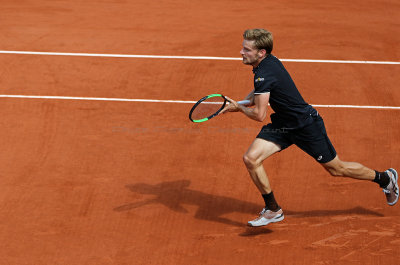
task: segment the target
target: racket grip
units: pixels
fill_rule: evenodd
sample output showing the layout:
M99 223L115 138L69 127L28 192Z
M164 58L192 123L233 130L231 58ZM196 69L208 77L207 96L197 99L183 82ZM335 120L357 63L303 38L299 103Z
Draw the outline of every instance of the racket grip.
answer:
M241 100L243 101L239 101L236 103L243 105L249 105L250 104L250 100Z

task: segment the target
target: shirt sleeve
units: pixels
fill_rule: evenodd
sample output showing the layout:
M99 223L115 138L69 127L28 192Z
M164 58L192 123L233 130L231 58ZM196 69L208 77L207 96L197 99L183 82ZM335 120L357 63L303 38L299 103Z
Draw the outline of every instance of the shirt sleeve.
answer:
M271 92L271 90L275 82L275 78L272 76L265 73L257 73L254 77L254 94L262 94Z

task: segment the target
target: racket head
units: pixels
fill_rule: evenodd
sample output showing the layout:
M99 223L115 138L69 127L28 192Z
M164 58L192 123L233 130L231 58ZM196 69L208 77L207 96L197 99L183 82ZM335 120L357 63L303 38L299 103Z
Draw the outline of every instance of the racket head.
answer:
M191 109L189 113L189 118L192 122L197 123L205 122L218 115L223 108L224 108L227 103L227 99L221 94L212 94L202 98L197 102L194 105Z

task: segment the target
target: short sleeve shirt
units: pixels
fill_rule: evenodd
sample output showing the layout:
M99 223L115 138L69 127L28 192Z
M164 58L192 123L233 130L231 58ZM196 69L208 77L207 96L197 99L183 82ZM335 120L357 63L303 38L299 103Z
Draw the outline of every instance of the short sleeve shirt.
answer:
M270 97L269 102L271 107L275 113L271 114L271 119L272 123L282 128L294 129L301 128L313 122L312 115L317 115L317 111L312 106L305 102L289 74L279 59L270 54L265 58L263 59L257 67L253 69L254 77L254 94L257 95L266 93L270 93Z

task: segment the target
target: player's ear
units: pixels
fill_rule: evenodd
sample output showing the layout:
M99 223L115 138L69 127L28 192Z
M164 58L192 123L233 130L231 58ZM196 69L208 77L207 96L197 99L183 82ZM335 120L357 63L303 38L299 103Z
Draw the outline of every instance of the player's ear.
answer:
M267 54L266 50L265 49L261 49L259 50L259 54L261 57L265 57Z

